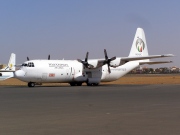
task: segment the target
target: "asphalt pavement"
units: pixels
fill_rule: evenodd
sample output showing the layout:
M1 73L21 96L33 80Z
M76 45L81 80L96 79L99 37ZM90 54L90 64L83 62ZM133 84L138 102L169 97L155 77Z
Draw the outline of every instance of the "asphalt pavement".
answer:
M54 86L44 87L43 86L31 88L23 86L0 86L0 135L180 135L180 85L102 85L97 87L78 86L76 87L65 86L59 87Z

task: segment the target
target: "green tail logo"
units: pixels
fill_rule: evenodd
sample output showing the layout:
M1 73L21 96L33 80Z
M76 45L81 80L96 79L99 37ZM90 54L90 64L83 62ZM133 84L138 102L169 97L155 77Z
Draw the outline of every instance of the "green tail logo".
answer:
M141 38L138 38L136 41L136 47L139 52L142 52L144 50L145 46L144 42L143 41Z

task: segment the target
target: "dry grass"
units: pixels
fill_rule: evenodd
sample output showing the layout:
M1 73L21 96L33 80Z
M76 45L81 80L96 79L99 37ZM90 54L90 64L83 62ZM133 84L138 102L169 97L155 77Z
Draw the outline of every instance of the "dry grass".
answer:
M104 84L180 84L180 75L176 74L174 76L174 74L172 75L127 75L123 77L116 81L105 83L101 83ZM26 83L13 78L3 81L1 81L0 84L2 86L25 86L28 84ZM44 84L42 85L49 86L61 86L68 85L70 84L58 83L53 83L49 84Z
M127 75L123 77L118 80L113 82L109 82L108 84L180 84L180 75Z

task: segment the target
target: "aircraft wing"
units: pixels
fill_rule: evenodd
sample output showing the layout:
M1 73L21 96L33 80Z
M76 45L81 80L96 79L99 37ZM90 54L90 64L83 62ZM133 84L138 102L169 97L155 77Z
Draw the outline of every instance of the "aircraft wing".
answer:
M139 62L140 65L147 64L151 65L154 64L159 64L168 63L172 63L172 61L150 61L146 62Z
M154 63L151 61L148 60L151 59L156 58L171 57L175 55L169 54L166 54L162 55L157 55L141 56L136 57L138 56L134 57L136 56L126 57L117 58L117 60L120 60L120 63L115 66L111 65L109 66L114 67L116 67L122 65L127 62L131 61L142 60L146 60L144 61L139 61L143 64L147 64L145 63L149 64L158 64L158 62L154 62ZM93 69L96 68L101 67L106 64L107 64L105 59L93 59L95 60L90 60L88 61L91 66L90 68L89 66L89 69ZM159 64L162 63L169 63L169 60L168 62L164 61L166 62L159 62ZM146 61L147 60L149 61Z
M121 60L124 61L128 61L141 60L150 59L157 58L168 57L172 57L175 55L171 54L165 54L163 55L152 55L146 56L132 57L122 57Z
M97 67L100 67L104 65L104 61L106 60L98 60Z

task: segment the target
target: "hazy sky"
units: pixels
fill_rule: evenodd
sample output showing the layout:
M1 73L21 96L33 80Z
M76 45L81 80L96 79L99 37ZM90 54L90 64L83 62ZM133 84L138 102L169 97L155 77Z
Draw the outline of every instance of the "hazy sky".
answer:
M150 1L144 0L0 0L0 63L7 63L9 59L10 53L14 52L17 56L17 63L19 64L25 61L27 56L31 59L46 59L50 53L52 59L75 59L79 58L84 59L86 52L89 51L89 58L103 58L104 56L103 49L107 49L109 57L116 56L128 56L137 27L142 27L145 31L149 54L166 54L171 53L177 56L173 58L166 58L163 60L173 60L174 64L169 64L159 65L159 67L166 66L170 67L174 65L180 67L180 53L179 55L180 47L180 0L148 0Z

